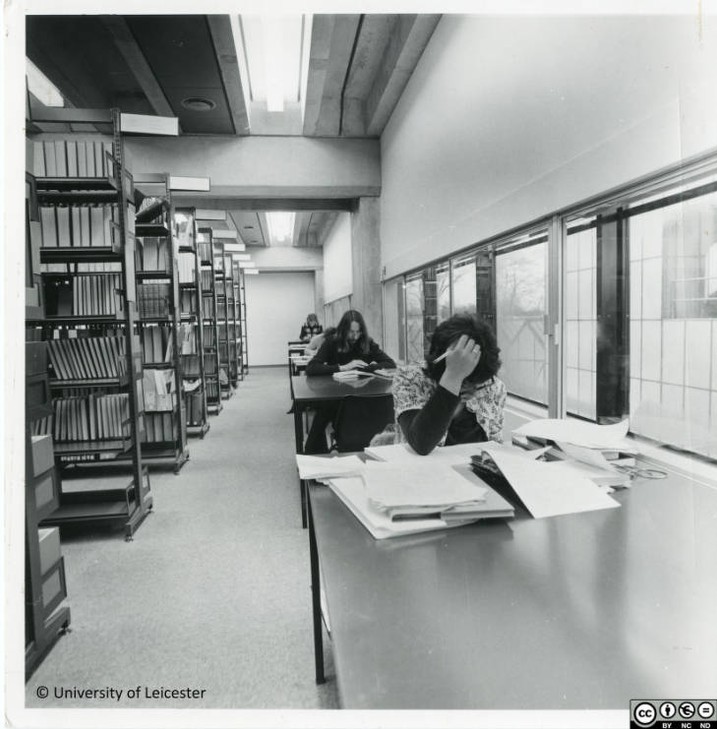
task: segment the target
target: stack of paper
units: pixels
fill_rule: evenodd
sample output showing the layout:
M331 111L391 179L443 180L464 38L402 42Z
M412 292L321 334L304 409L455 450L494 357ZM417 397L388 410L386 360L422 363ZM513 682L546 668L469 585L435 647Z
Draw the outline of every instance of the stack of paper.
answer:
M436 463L403 465L368 461L365 465L364 475L367 497L372 505L385 513L393 520L431 516L442 519L444 512L454 518L461 514L467 520L484 506L487 489L465 478L448 466Z
M633 444L626 438L629 424L627 420L611 425L600 425L573 420L561 419L546 419L531 422L514 431L514 441L530 447L548 445L546 460L566 460L573 464L576 470L591 479L600 486L625 488L630 486L630 477L615 466L635 464L631 457L636 451Z
M347 370L333 373L332 378L338 381L347 381L354 380L358 379L361 374L366 374L356 370Z
M364 463L355 455L335 458L297 454L296 459L299 470L300 479L311 480L324 480L336 477L344 477L362 475Z

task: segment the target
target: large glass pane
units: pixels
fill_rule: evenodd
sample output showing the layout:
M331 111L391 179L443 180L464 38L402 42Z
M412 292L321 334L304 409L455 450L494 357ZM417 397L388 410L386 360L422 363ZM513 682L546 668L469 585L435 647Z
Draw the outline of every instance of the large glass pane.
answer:
M399 302L402 297L403 288L401 279L395 279L384 283L383 313L384 317L383 327L384 331L383 344L384 350L396 360L402 360L406 357L402 352L402 338L400 334L403 325L402 318L402 307L399 309Z
M406 279L405 287L406 337L406 358L408 362L422 362L424 358L424 310L423 275L419 274Z
M717 458L717 353L714 345L717 335L717 193L709 192L704 195L632 216L627 224L630 259L630 305L631 309L630 346L630 416L632 432L674 446Z
M582 230L576 225L573 232L568 228L565 252L565 279L564 300L565 322L563 343L566 359L566 407L567 413L596 420L596 333L597 329L596 300L596 248L597 232L595 226Z
M450 267L448 261L435 266L436 275L437 317L438 323L450 317ZM715 275L717 279L717 271Z
M464 313L476 313L476 271L475 254L463 257L452 262L453 308L453 314Z
M505 252L496 251L496 273L497 337L503 363L500 375L511 393L542 404L548 404L547 381L547 351L544 330L546 276L546 242Z

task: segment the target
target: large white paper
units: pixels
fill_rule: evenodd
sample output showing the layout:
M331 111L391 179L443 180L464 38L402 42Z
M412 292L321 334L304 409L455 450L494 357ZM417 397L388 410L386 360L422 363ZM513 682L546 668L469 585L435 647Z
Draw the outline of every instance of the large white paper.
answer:
M574 472L563 461L547 462L535 461L498 449L492 449L490 454L496 465L533 517L538 518L616 507L621 506L591 480Z
M367 498L381 508L389 508L409 506L424 506L443 507L485 500L486 488L468 480L448 465L428 462L424 459L423 463L395 464L369 461L365 463L364 476Z
M573 419L539 419L530 422L515 430L514 434L558 441L593 448L625 450L634 447L626 438L630 421L626 420L619 423L608 425L599 425Z
M299 470L300 479L323 479L335 477L361 475L364 463L356 455L341 457L325 457L297 454L296 459Z
M454 465L469 464L471 456L477 455L487 443L470 443L436 448L427 456L418 455L406 442L388 445L367 447L364 453L380 461L397 464L402 463L406 464L419 463L425 465L431 463L440 463L444 465Z

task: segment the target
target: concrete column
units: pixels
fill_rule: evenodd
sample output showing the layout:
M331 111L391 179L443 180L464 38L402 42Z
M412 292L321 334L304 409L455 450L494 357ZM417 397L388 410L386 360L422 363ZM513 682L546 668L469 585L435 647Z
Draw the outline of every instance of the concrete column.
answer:
M351 218L352 268L353 285L352 306L364 315L369 334L383 347L381 273L380 218L379 197L361 197Z

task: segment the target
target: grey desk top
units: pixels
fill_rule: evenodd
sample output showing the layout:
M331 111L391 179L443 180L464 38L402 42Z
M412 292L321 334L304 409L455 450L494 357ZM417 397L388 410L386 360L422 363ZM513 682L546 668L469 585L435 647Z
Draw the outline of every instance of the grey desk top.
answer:
M389 394L392 384L390 380L372 377L361 377L357 380L343 382L335 381L331 375L309 376L292 376L293 396L296 404L303 405L322 401L339 400L351 395L367 396Z
M345 709L628 709L631 698L714 698L717 693L717 490L671 474L666 480L636 481L632 488L615 494L622 508L535 520L483 523L440 532L376 542L326 486L311 486L310 494L332 638L338 685Z

